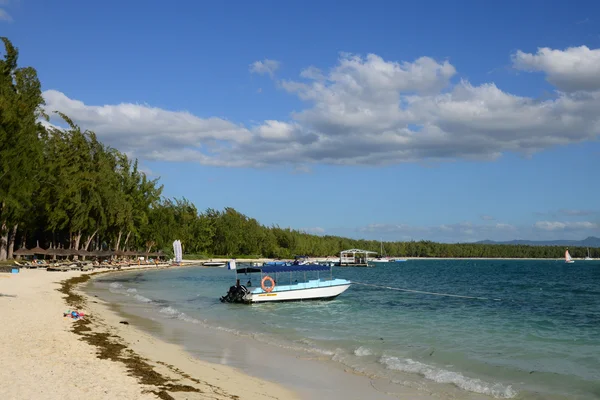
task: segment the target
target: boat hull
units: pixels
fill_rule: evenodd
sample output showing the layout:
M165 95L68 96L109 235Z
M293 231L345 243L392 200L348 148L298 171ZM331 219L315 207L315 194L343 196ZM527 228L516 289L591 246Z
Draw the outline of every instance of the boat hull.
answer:
M225 267L226 265L226 263L224 262L206 262L201 265L208 267Z
M249 303L274 302L289 301L326 300L332 299L340 295L350 287L351 283L352 282L346 281L343 283L322 286L298 288L288 287L282 287L279 291L277 287L271 292L269 294L261 289L258 289L246 295L245 300ZM300 284L292 286L301 286L306 284Z

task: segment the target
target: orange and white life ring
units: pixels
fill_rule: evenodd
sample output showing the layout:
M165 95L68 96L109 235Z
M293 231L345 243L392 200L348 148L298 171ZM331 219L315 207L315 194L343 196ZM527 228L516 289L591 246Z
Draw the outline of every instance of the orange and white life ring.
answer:
M263 277L261 281L261 287L265 292L269 293L274 289L275 285L275 281L271 277L267 275L268 276ZM265 284L266 282L270 282L270 286L266 286Z

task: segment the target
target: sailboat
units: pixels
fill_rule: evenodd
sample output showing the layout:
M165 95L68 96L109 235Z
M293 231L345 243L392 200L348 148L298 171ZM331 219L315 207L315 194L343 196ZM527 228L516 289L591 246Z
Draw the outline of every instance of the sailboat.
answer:
M569 252L568 247L565 252L565 263L574 263L574 262Z
M590 252L588 247L587 249L588 255L586 256L584 260L588 261L593 260L590 256Z
M381 247L380 256L374 259L368 261L374 264L377 264L386 263L390 262L389 258L385 257L384 258L385 251L384 253L383 243L381 240Z

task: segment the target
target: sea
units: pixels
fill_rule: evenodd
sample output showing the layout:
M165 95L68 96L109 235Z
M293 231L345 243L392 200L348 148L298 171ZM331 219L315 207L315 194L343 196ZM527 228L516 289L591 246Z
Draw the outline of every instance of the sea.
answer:
M407 385L440 398L591 399L600 399L600 261L577 261L570 265L561 260L411 260L372 267L333 267L333 277L349 279L355 283L335 300L245 305L221 303L219 299L235 281L235 273L225 268L188 267L104 275L92 280L85 290L118 306L122 312L149 320L163 328L152 330L164 339L182 344L198 357L218 362L207 353L207 329L216 337L225 337L258 343L276 352L278 348L337 366L341 369L399 385ZM229 364L250 370L254 367L234 359ZM243 284L249 277L240 275Z

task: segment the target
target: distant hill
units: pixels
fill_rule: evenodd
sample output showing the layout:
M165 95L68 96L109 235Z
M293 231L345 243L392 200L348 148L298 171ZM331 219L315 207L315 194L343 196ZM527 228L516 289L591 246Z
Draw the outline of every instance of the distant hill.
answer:
M543 246L556 246L589 247L600 247L600 238L591 236L583 240L563 240L541 241L520 240L504 241L497 241L485 240L476 242L474 243L481 244L492 244L515 245Z

